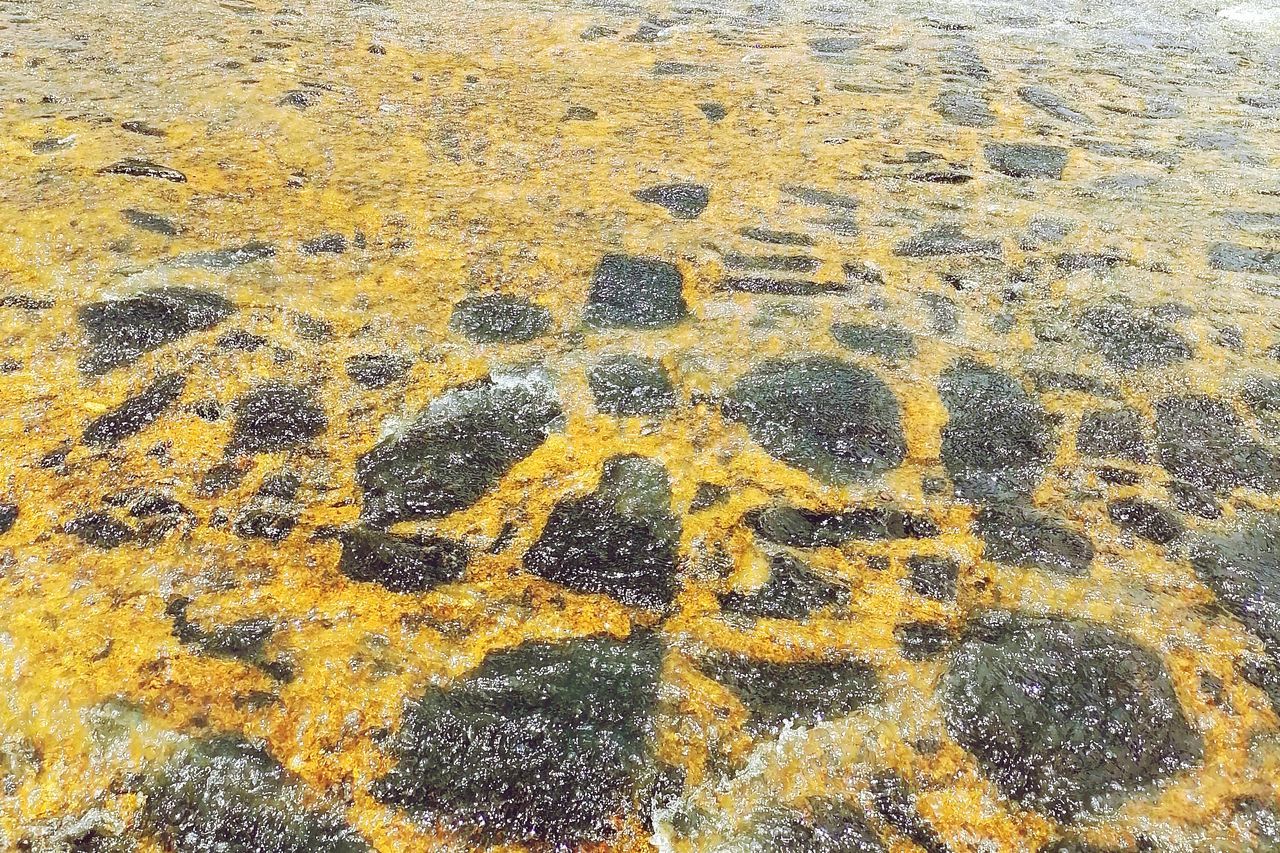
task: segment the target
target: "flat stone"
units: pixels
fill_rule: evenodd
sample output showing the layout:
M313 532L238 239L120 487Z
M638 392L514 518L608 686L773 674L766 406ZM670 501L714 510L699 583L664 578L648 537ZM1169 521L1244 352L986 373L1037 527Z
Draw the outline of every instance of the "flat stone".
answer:
M156 128L141 120L129 120L121 123L121 128L130 132L152 137L159 138L166 136L166 131L160 128Z
M937 832L920 814L915 796L904 778L894 771L882 771L872 777L870 787L873 803L878 814L891 826L927 853L949 853L950 849Z
M1227 403L1207 396L1166 397L1155 404L1160 464L1172 475L1182 481L1218 492L1225 492L1240 486L1271 490L1280 485L1280 462L1271 451L1250 437L1242 420Z
M657 328L674 325L686 316L687 308L683 294L683 277L675 265L664 261L619 254L608 254L600 261L591 280L585 314L588 323L602 327Z
M769 578L764 585L750 592L730 592L719 596L720 611L753 617L794 620L804 619L816 610L847 605L849 598L848 590L824 579L795 558L785 555L776 555L771 559Z
M328 420L321 405L310 389L278 381L268 381L258 385L237 399L233 407L235 414L229 451L233 453L249 453L276 452L305 443L324 432L328 425Z
M914 339L905 329L892 324L880 325L865 323L832 323L830 334L841 346L854 351L876 355L891 362L913 358L917 351Z
M377 527L400 521L441 517L473 504L514 466L542 444L562 411L549 386L537 373L489 378L448 391L429 404L408 427L386 438L357 461L356 480L364 492L362 518Z
M778 504L746 513L744 520L757 536L780 545L803 548L838 547L851 541L882 541L909 538L927 538L937 536L941 530L927 515L913 515L891 507L858 507L836 512L809 510L785 504Z
M1143 429L1141 416L1130 408L1110 410L1096 410L1084 413L1077 431L1076 441L1077 451L1082 455L1100 458L1119 458L1138 463L1146 463L1150 457L1149 445Z
M844 292L850 289L849 281L818 281L796 278L784 278L752 275L742 276L727 276L720 284L721 289L730 291L765 295L788 296L815 296Z
M237 515L232 525L232 530L237 536L247 539L259 539L272 542L281 542L288 538L297 523L297 512L293 511L259 507L247 509Z
M418 593L430 590L441 584L462 579L469 557L469 550L463 543L440 536L427 534L402 536L371 528L355 527L340 532L337 537L342 547L338 568L342 574L356 581L378 584L395 593Z
M658 462L638 456L619 456L606 462L597 491L584 498L563 500L554 507L538 540L522 559L525 570L580 593L605 594L629 606L659 608L670 605L677 588L677 562L681 524L670 507L670 482L666 471Z
M255 850L276 853L368 853L370 846L346 824L338 810L329 811L312 806L307 786L283 768L267 751L234 735L222 735L188 742L145 782L144 821L158 836L165 849L179 853L248 853Z
M952 638L945 626L935 622L917 621L899 625L895 629L895 634L902 656L909 661L917 662L931 659L947 649Z
M181 233L181 228L171 220L159 214L136 209L129 208L121 211L121 215L129 225L135 228L164 236L172 237L177 236Z
M17 504L9 502L0 502L0 535L7 533L14 527L20 514L20 509Z
M697 106L706 118L713 123L717 123L723 119L727 114L727 110L722 104L714 102L700 102Z
M413 363L409 358L392 354L369 353L352 356L345 361L345 369L348 376L352 381L367 388L380 389L399 381L407 375Z
M1114 501L1108 504L1108 516L1117 526L1142 538L1160 545L1168 544L1179 537L1186 527L1176 514L1163 507L1140 498L1133 497Z
M924 230L914 236L896 243L893 250L896 256L915 258L969 255L978 255L994 258L1002 257L1002 247L999 239L987 239L968 237L959 226L938 225Z
M1191 562L1199 579L1212 589L1224 606L1250 630L1263 640L1272 656L1280 658L1280 517L1268 514L1246 513L1234 529L1218 537L1201 537L1194 542L1191 551Z
M93 420L84 431L83 440L87 445L102 446L112 446L125 438L141 431L153 423L171 406L179 399L186 385L186 377L175 373L160 376L137 394L130 397L115 408Z
M711 677L730 688L746 707L751 717L748 727L756 734L775 733L786 724L807 726L849 715L870 704L879 701L881 693L878 679L870 664L854 659L780 663L727 653L720 653L707 657L703 667Z
M1029 495L1052 457L1055 442L1045 410L1016 380L1004 373L969 360L961 360L942 375L939 391L950 417L942 432L941 457L959 495L970 499L997 500Z
M455 305L450 321L450 328L476 343L517 343L531 340L545 334L551 327L551 314L549 310L525 298L507 295L490 295L467 297Z
M273 244L257 241L253 241L242 244L234 245L219 249L185 253L174 256L168 262L169 266L177 268L193 268L214 271L225 271L256 262L274 258L277 251Z
M950 558L922 555L916 555L908 558L907 564L908 572L907 578L912 591L919 595L939 601L955 601L959 574L959 564Z
M315 256L325 254L342 254L346 252L348 247L348 239L341 233L328 233L306 240L299 244L299 250L303 255Z
M940 93L932 104L934 111L953 124L968 127L988 127L996 125L996 118L985 98L973 91L963 90L950 90Z
M827 481L838 482L867 479L900 465L906 453L897 398L882 380L868 369L826 356L807 356L794 359L773 359L756 366L737 382L724 406L726 416L745 425L751 437L771 455Z
M984 557L989 560L1071 576L1084 576L1088 574L1094 554L1094 548L1088 536L1070 526L1063 520L1031 508L1011 505L995 505L980 509L975 521L976 532L984 543Z
M710 853L883 853L887 850L867 821L865 814L856 803L823 797L813 797L799 805L771 804L757 808L748 814L738 829L726 840L710 848Z
M1028 85L1018 88L1018 95L1024 101L1051 116L1067 123L1079 125L1091 124L1091 120L1083 113L1067 104L1065 100L1051 90L1041 86Z
M818 259L807 255L786 254L764 255L751 255L734 252L722 252L723 261L727 268L773 272L810 273L816 271L822 263Z
M63 527L64 532L78 539L85 544L103 550L109 550L131 542L136 538L136 531L123 522L104 512L90 511L81 514L66 523Z
M1125 798L1169 778L1200 760L1203 748L1200 737L1187 721L1163 662L1155 653L1102 625L995 612L983 619L953 653L942 691L946 724L952 736L964 747L1005 797L1061 822L1071 823L1094 812L1108 812Z
M142 355L179 340L194 332L212 328L234 312L234 306L222 296L193 288L173 286L146 290L132 296L87 304L78 309L76 317L86 336L88 351L80 361L81 369L88 373L99 374L136 360Z
M1258 248L1226 243L1216 243L1210 247L1208 254L1209 265L1215 270L1280 276L1280 252Z
M688 220L698 218L708 205L710 197L709 189L702 185L690 183L675 183L655 186L635 191L632 195L639 201L664 207L674 218Z
M1190 359L1193 354L1192 348L1185 338L1148 313L1138 311L1121 304L1092 306L1081 313L1080 324L1086 338L1111 366L1126 371L1167 366Z
M741 229L740 234L753 241L774 245L795 246L812 246L815 242L812 236L799 232L782 231L763 227Z
M1221 517L1222 509L1212 492L1191 484L1174 481L1168 484L1169 494L1178 510L1204 519L1213 520Z
M233 350L247 352L257 351L268 343L268 338L250 333L243 329L231 329L219 336L217 343L220 348L227 350Z
M984 146L984 156L988 164L994 171L1016 178L1028 178L1061 179L1068 157L1068 150L1062 147L1020 143L990 143Z
M152 178L180 183L188 181L186 176L178 170L140 158L127 158L98 170L100 174Z
M657 681L663 650L655 635L635 631L626 641L596 636L555 643L534 641L489 655L477 669L448 687L433 687L408 706L392 746L395 767L371 787L375 799L426 820L442 820L474 835L482 845L534 843L557 849L573 849L611 836L616 818L647 811L640 797L656 775L653 745Z
M660 415L674 407L679 401L670 377L661 363L654 359L631 355L606 356L587 370L587 379L597 410L605 414L627 417Z

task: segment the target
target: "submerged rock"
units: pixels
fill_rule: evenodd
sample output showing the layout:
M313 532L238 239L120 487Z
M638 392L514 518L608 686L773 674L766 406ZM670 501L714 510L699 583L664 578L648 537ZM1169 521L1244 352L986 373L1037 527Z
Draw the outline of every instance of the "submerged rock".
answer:
M979 255L998 258L1002 256L1001 242L997 239L988 239L968 237L959 226L939 225L924 230L912 237L897 243L894 247L894 255L913 258L964 255Z
M1225 607L1249 629L1263 639L1273 656L1280 660L1280 517L1268 514L1251 514L1245 516L1237 529L1221 536L1201 538L1192 546L1191 561L1198 578L1213 590Z
M1056 93L1042 86L1028 85L1018 88L1018 95L1025 102L1064 122L1081 125L1091 124L1091 120L1086 115L1070 106Z
M959 564L951 558L921 555L908 557L908 581L912 590L918 595L944 602L955 601L959 574Z
M813 797L798 806L775 804L755 808L729 838L711 849L711 853L883 853L887 849L867 822L865 815L855 803L824 797Z
M337 534L342 549L338 567L342 574L356 581L377 583L395 593L412 593L428 591L439 584L458 580L463 576L469 557L469 551L463 543L440 536L425 534L402 536L367 528L352 528Z
M850 350L877 355L889 361L897 361L911 358L917 353L914 338L904 329L893 324L882 325L855 323L833 323L830 330L831 336L842 346Z
M1021 143L989 143L984 148L984 155L989 166L995 171L1012 177L1021 178L1061 179L1068 157L1067 149L1061 147Z
M277 381L268 381L257 386L239 398L234 404L235 416L229 453L256 453L280 451L306 442L322 433L329 425L323 408L309 389Z
M104 512L90 511L81 514L66 523L63 528L66 533L75 537L87 545L104 550L112 549L133 541L136 537L136 532L125 523Z
M687 308L683 294L683 277L675 265L664 261L619 254L608 254L601 259L593 274L589 289L585 317L588 323L602 327L657 328L676 324L687 315Z
M654 359L631 355L615 355L606 357L588 370L587 377L597 410L605 414L620 416L652 416L661 414L677 405L678 398L670 378L660 362Z
M184 253L172 257L168 262L169 266L177 268L194 268L215 271L223 271L275 257L277 250L273 244L255 241L219 249Z
M1137 497L1112 501L1107 507L1108 515L1113 522L1122 529L1154 543L1162 545L1168 544L1179 537L1185 529L1183 522L1176 514L1165 508Z
M597 636L560 643L534 642L490 654L475 671L447 688L432 688L408 708L391 750L397 766L373 785L373 795L380 801L459 828L488 844L537 842L566 849L609 836L615 819L644 810L640 799L656 773L652 742L654 731L653 716L662 647L655 635L635 632L626 641Z
M824 579L795 558L785 555L776 555L771 560L769 578L764 585L748 593L732 592L719 596L720 609L724 612L756 617L795 620L804 619L816 610L846 605L849 600L849 591Z
M942 692L947 728L1006 797L1063 822L1071 822L1091 812L1110 810L1120 798L1166 779L1201 759L1202 741L1185 717L1164 664L1156 654L1108 628L1091 623L996 612L978 623L954 652Z
M955 89L941 92L933 103L932 108L950 123L967 127L990 127L996 123L996 118L985 98L972 90Z
M1086 338L1111 366L1125 371L1166 366L1190 359L1193 353L1190 344L1179 334L1154 317L1120 304L1094 306L1081 313L1081 326Z
M162 179L172 182L186 182L187 178L183 173L175 169L140 158L127 158L99 170L100 174Z
M943 374L938 388L950 417L942 432L941 457L959 495L973 499L987 500L1029 495L1052 457L1054 441L1047 414L1037 400L1028 395L1023 386L1007 374L972 361L961 360Z
M380 527L399 521L442 517L472 504L513 467L543 443L562 411L548 384L536 374L489 378L450 390L433 401L409 427L385 439L358 460L355 477L364 494L362 519Z
M525 298L506 295L491 295L467 297L455 305L450 321L451 328L473 342L480 343L513 343L529 341L546 333L551 327L551 315L549 310Z
M77 310L77 321L85 332L89 350L81 360L81 369L88 373L98 374L134 361L144 354L176 341L194 332L211 328L235 312L233 304L219 295L193 288L173 286L146 290L132 296L88 304Z
M806 509L784 504L750 511L744 518L756 535L780 545L802 548L837 547L853 540L881 541L908 538L926 538L939 535L938 526L926 515L913 515L891 507L857 507L835 512Z
M149 426L181 396L186 384L185 376L175 373L161 376L137 394L129 398L113 410L100 416L90 423L84 432L83 439L86 444L100 446L111 446Z
M20 509L17 504L9 502L0 502L0 535L7 533L11 530L16 523L20 513Z
M639 201L658 205L666 209L676 219L696 219L705 209L709 202L709 189L703 185L688 183L678 183L656 186L636 191L632 194Z
M1262 274L1280 277L1280 251L1276 251L1227 243L1216 243L1211 246L1208 252L1208 261L1211 268L1222 271Z
M346 373L351 380L368 388L379 389L405 378L412 366L412 361L405 357L392 354L374 354L351 355L345 362Z
M1082 418L1076 437L1077 451L1082 455L1100 458L1118 458L1140 463L1148 461L1150 454L1147 440L1144 434L1140 414L1128 408L1115 410L1098 410L1086 413Z
M895 829L923 849L927 853L947 853L950 849L935 830L919 813L915 796L904 779L894 771L884 771L873 777L870 785L872 797L876 812Z
M754 367L737 382L723 408L727 417L745 424L751 437L771 455L827 481L865 480L900 465L906 453L897 398L883 381L870 370L827 356L808 356L795 359L772 359Z
M1028 507L997 505L982 508L975 519L976 532L985 544L984 557L989 560L1073 576L1087 576L1094 554L1094 547L1087 536L1071 527L1063 520Z
M181 232L181 228L169 219L161 215L141 210L129 208L121 211L122 216L127 223L135 228L168 237L178 236Z
M348 826L339 813L321 810L308 804L310 797L302 782L291 775L269 753L237 736L224 735L194 741L183 747L145 783L144 823L173 853L366 853L372 848Z
M561 501L552 511L537 542L525 554L523 563L525 570L578 592L606 594L629 606L657 608L667 606L675 595L680 522L670 509L670 486L666 470L656 461L636 456L619 456L606 462L597 491L584 498Z
M1164 398L1155 405L1160 464L1173 476L1191 484L1223 493L1241 485L1270 491L1280 485L1280 462L1272 452L1249 436L1242 420L1227 403L1205 395Z
M870 664L854 659L781 663L725 653L709 657L704 667L710 676L731 689L746 707L751 717L749 727L756 733L773 733L786 724L810 726L822 721L849 715L880 699L879 680Z

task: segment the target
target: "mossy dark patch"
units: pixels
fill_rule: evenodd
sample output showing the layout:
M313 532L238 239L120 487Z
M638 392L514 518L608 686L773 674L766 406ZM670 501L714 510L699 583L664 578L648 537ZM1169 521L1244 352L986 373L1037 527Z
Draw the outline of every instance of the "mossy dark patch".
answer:
M1191 346L1182 336L1154 317L1121 304L1093 306L1081 313L1081 327L1086 338L1111 366L1126 371L1167 366L1190 359L1193 353Z
M280 451L302 444L319 435L327 428L328 422L323 409L311 390L306 388L277 381L268 381L257 386L239 398L234 405L235 416L231 441L228 450L233 453L255 453Z
M1118 458L1140 463L1148 461L1150 454L1140 415L1131 409L1088 411L1082 418L1076 437L1077 451L1083 455L1099 458Z
M608 254L603 257L595 269L590 284L585 316L588 323L599 327L656 328L674 325L686 316L687 308L683 294L683 277L675 265L664 261L619 254Z
M147 290L133 296L88 304L77 310L77 320L86 335L88 351L81 360L81 369L88 373L99 374L136 360L143 354L177 341L194 332L211 328L232 314L235 308L229 301L215 294L193 288L174 286Z
M814 797L799 805L772 804L755 809L725 844L714 848L714 853L749 851L753 853L883 853L886 849L868 823L864 813L855 803L826 797Z
M1180 518L1174 513L1163 507L1140 498L1133 497L1112 501L1107 508L1109 517L1120 528L1156 544L1165 545L1176 539L1183 533L1185 526Z
M653 634L635 633L627 641L597 636L560 643L534 642L489 655L475 671L450 687L431 689L409 707L391 749L397 766L372 786L378 800L454 826L487 843L538 842L565 849L609 836L614 818L646 810L640 800L657 773L652 751L653 713L663 646Z
M705 209L709 203L710 193L708 188L702 185L689 183L679 183L654 186L637 191L632 194L639 201L664 207L674 218L688 220L697 218Z
M378 389L385 387L404 378L412 366L412 360L393 354L362 354L349 357L345 363L345 369L348 376L353 382L369 388Z
M1219 492L1242 486L1271 490L1280 485L1280 461L1271 451L1249 436L1242 419L1226 403L1207 396L1166 397L1155 405L1159 456L1162 466L1177 479Z
M751 717L748 728L757 733L774 733L785 724L810 725L848 715L880 699L881 693L877 676L869 664L855 659L779 663L726 653L708 656L704 667L711 677L729 687L745 705Z
M346 576L356 581L376 583L393 592L414 593L427 591L442 583L459 580L464 573L470 553L464 544L444 537L425 534L401 536L374 529L352 528L337 534L342 547L338 568Z
M998 505L982 508L975 521L976 531L985 544L984 557L989 560L1073 576L1087 575L1094 555L1093 543L1085 534L1072 528L1063 520L1031 508L1012 505Z
M674 407L679 400L670 378L658 360L630 355L615 355L603 359L588 370L587 378L597 409L603 413L618 416L651 416L658 415Z
M478 343L517 343L531 340L545 334L551 327L551 314L549 310L527 299L515 296L495 294L467 297L455 305L450 321L451 328L471 341Z

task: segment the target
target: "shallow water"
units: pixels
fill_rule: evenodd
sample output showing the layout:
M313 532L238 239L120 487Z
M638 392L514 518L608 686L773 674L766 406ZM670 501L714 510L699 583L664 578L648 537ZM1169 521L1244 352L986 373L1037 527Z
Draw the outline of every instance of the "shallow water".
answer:
M0 849L43 851L382 851L483 848L702 851L1272 850L1280 848L1280 285L1280 14L1269 5L940 2L436 3L153 3L0 2Z

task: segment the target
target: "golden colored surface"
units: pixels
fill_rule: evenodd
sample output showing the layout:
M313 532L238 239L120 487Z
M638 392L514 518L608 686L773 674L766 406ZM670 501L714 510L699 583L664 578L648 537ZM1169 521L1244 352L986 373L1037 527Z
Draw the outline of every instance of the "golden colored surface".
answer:
M935 380L961 354L1002 366L1105 372L1097 354L1042 345L1030 318L1048 304L1079 306L1111 293L1189 305L1196 358L1182 366L1113 378L1124 401L1146 413L1161 386L1225 392L1273 341L1280 305L1260 280L1209 270L1203 253L1223 206L1263 205L1246 188L1278 163L1275 122L1251 126L1257 164L1179 145L1188 127L1216 126L1252 71L1187 86L1184 115L1165 125L1108 113L1106 134L1181 154L1180 166L1120 161L1073 146L1064 180L1025 188L982 169L982 142L1040 140L1070 145L1071 134L1013 96L1031 64L1082 103L1141 101L1131 82L1078 67L1071 50L974 38L990 65L994 128L947 126L929 106L941 87L934 67L947 35L905 18L865 21L855 61L816 62L797 20L730 37L700 17L657 44L578 36L593 25L634 30L638 18L587 9L365 7L335 28L330 7L294 12L272 4L53 4L10 5L0 39L0 291L52 299L45 311L0 307L0 355L21 366L0 376L0 490L22 508L0 551L0 847L40 826L99 807L129 823L138 795L114 793L119 778L163 757L180 732L229 729L260 740L382 852L464 845L373 801L367 786L390 766L374 735L397 724L405 697L473 669L487 652L532 639L629 632L634 614L603 596L573 595L521 572L520 561L557 499L593 490L605 459L623 452L653 456L669 469L682 530L683 588L661 629L672 645L664 670L659 752L687 772L687 801L718 818L692 838L659 823L654 837L670 850L704 849L754 803L827 791L861 791L876 768L895 767L920 791L921 811L954 850L1026 850L1060 834L1049 819L1008 805L944 731L934 691L944 664L903 659L892 629L911 618L941 617L954 627L988 606L1077 614L1115 625L1164 655L1189 718L1206 739L1204 764L1077 833L1099 843L1131 844L1140 833L1177 849L1243 849L1251 837L1227 818L1236 800L1280 801L1280 728L1264 694L1241 678L1233 662L1258 640L1208 607L1214 599L1188 567L1108 522L1103 495L1154 494L1167 477L1153 464L1129 490L1102 485L1072 447L1084 394L1043 394L1062 441L1034 500L1083 525L1099 550L1091 575L1070 579L985 562L965 504L923 494L920 478L937 471L944 409ZM461 538L475 546L465 582L401 596L337 573L338 544L310 534L359 517L354 460L442 391L506 364L542 363L565 405L565 425L474 505L433 524L400 524ZM908 461L866 486L830 487L772 458L711 406L686 404L662 422L604 417L593 410L583 368L603 352L634 351L662 359L686 399L722 392L758 359L802 350L849 356L824 332L830 322L890 315L916 334L920 356L901 366L876 365L902 403ZM930 514L944 530L938 537L819 549L812 564L853 591L849 609L800 624L765 619L746 629L719 619L715 593L760 583L765 559L739 522L744 511L780 500L819 509L880 502ZM787 661L847 650L875 665L888 687L883 705L763 744L743 734L739 701L694 667L689 656L711 646ZM80 374L79 304L161 283L196 283L239 304L237 316L99 378ZM1012 237L1046 215L1076 220L1071 251L1121 250L1134 264L1105 274L1051 272L1012 310L980 263L960 271L974 283L958 289L942 277L950 261L896 257L891 246L936 220L962 218L967 233L1002 238L1009 269L1032 258ZM230 421L205 422L191 409L206 398L224 405L267 376L314 386L330 427L309 449L257 457L241 485L215 498L197 493L198 477L222 459ZM592 267L611 249L677 261L694 321L658 333L587 330L579 320ZM739 230L760 226L815 235L816 281L843 280L845 262L873 263L886 281L837 295L788 299L721 292L721 250L743 245ZM95 551L60 528L105 495L139 485L165 489L195 513L192 522L156 544ZM192 597L191 620L206 626L262 615L278 624L268 651L293 663L298 677L283 686L248 664L198 655L177 640L165 606L176 596ZM181 402L157 424L107 451L74 444L62 469L38 464L156 374L175 369L189 377ZM552 311L554 333L522 345L474 345L448 330L451 306L468 293L524 294ZM283 544L245 540L208 522L248 501L264 477L286 463L303 475L299 525ZM963 564L956 603L912 596L902 582L909 554L951 555ZM630 195L640 187L686 179L710 186L712 202L699 219L681 222ZM255 240L275 242L276 258L218 273L170 266L166 258ZM342 368L349 355L393 351L415 359L407 381L375 392L351 384ZM813 229L816 211L785 192L798 184L857 197L857 236ZM963 185L908 182L894 163L924 148L975 174ZM123 157L143 157L183 171L185 184L98 174ZM958 334L934 336L918 296L946 293L962 307ZM1143 197L1081 190L1119 171L1162 181ZM120 209L158 211L184 227L173 239L130 228ZM324 233L365 236L344 255L303 256L296 244ZM233 324L270 340L256 353L219 349L213 342ZM728 485L732 497L708 512L685 514L700 482ZM1274 497L1242 490L1226 507L1225 527L1242 507L1273 507ZM321 84L318 102L304 110L278 102L305 82ZM299 313L332 323L332 341L298 336ZM101 736L103 707L128 709L123 734ZM649 849L650 835L636 824L617 836L617 849ZM1215 343L1220 324L1240 326L1243 354ZM157 138L122 131L119 122L141 118L166 132ZM1017 313L1010 334L992 332L985 320L1004 309ZM518 527L510 548L487 553L507 521ZM653 74L664 59L699 66L690 74ZM724 104L724 120L707 122L697 103ZM1223 682L1219 701L1200 688L1206 672ZM565 120L570 106L589 106L596 119ZM49 154L31 148L44 139L69 140ZM928 757L912 747L924 738L940 744ZM733 565L721 578L717 548Z

